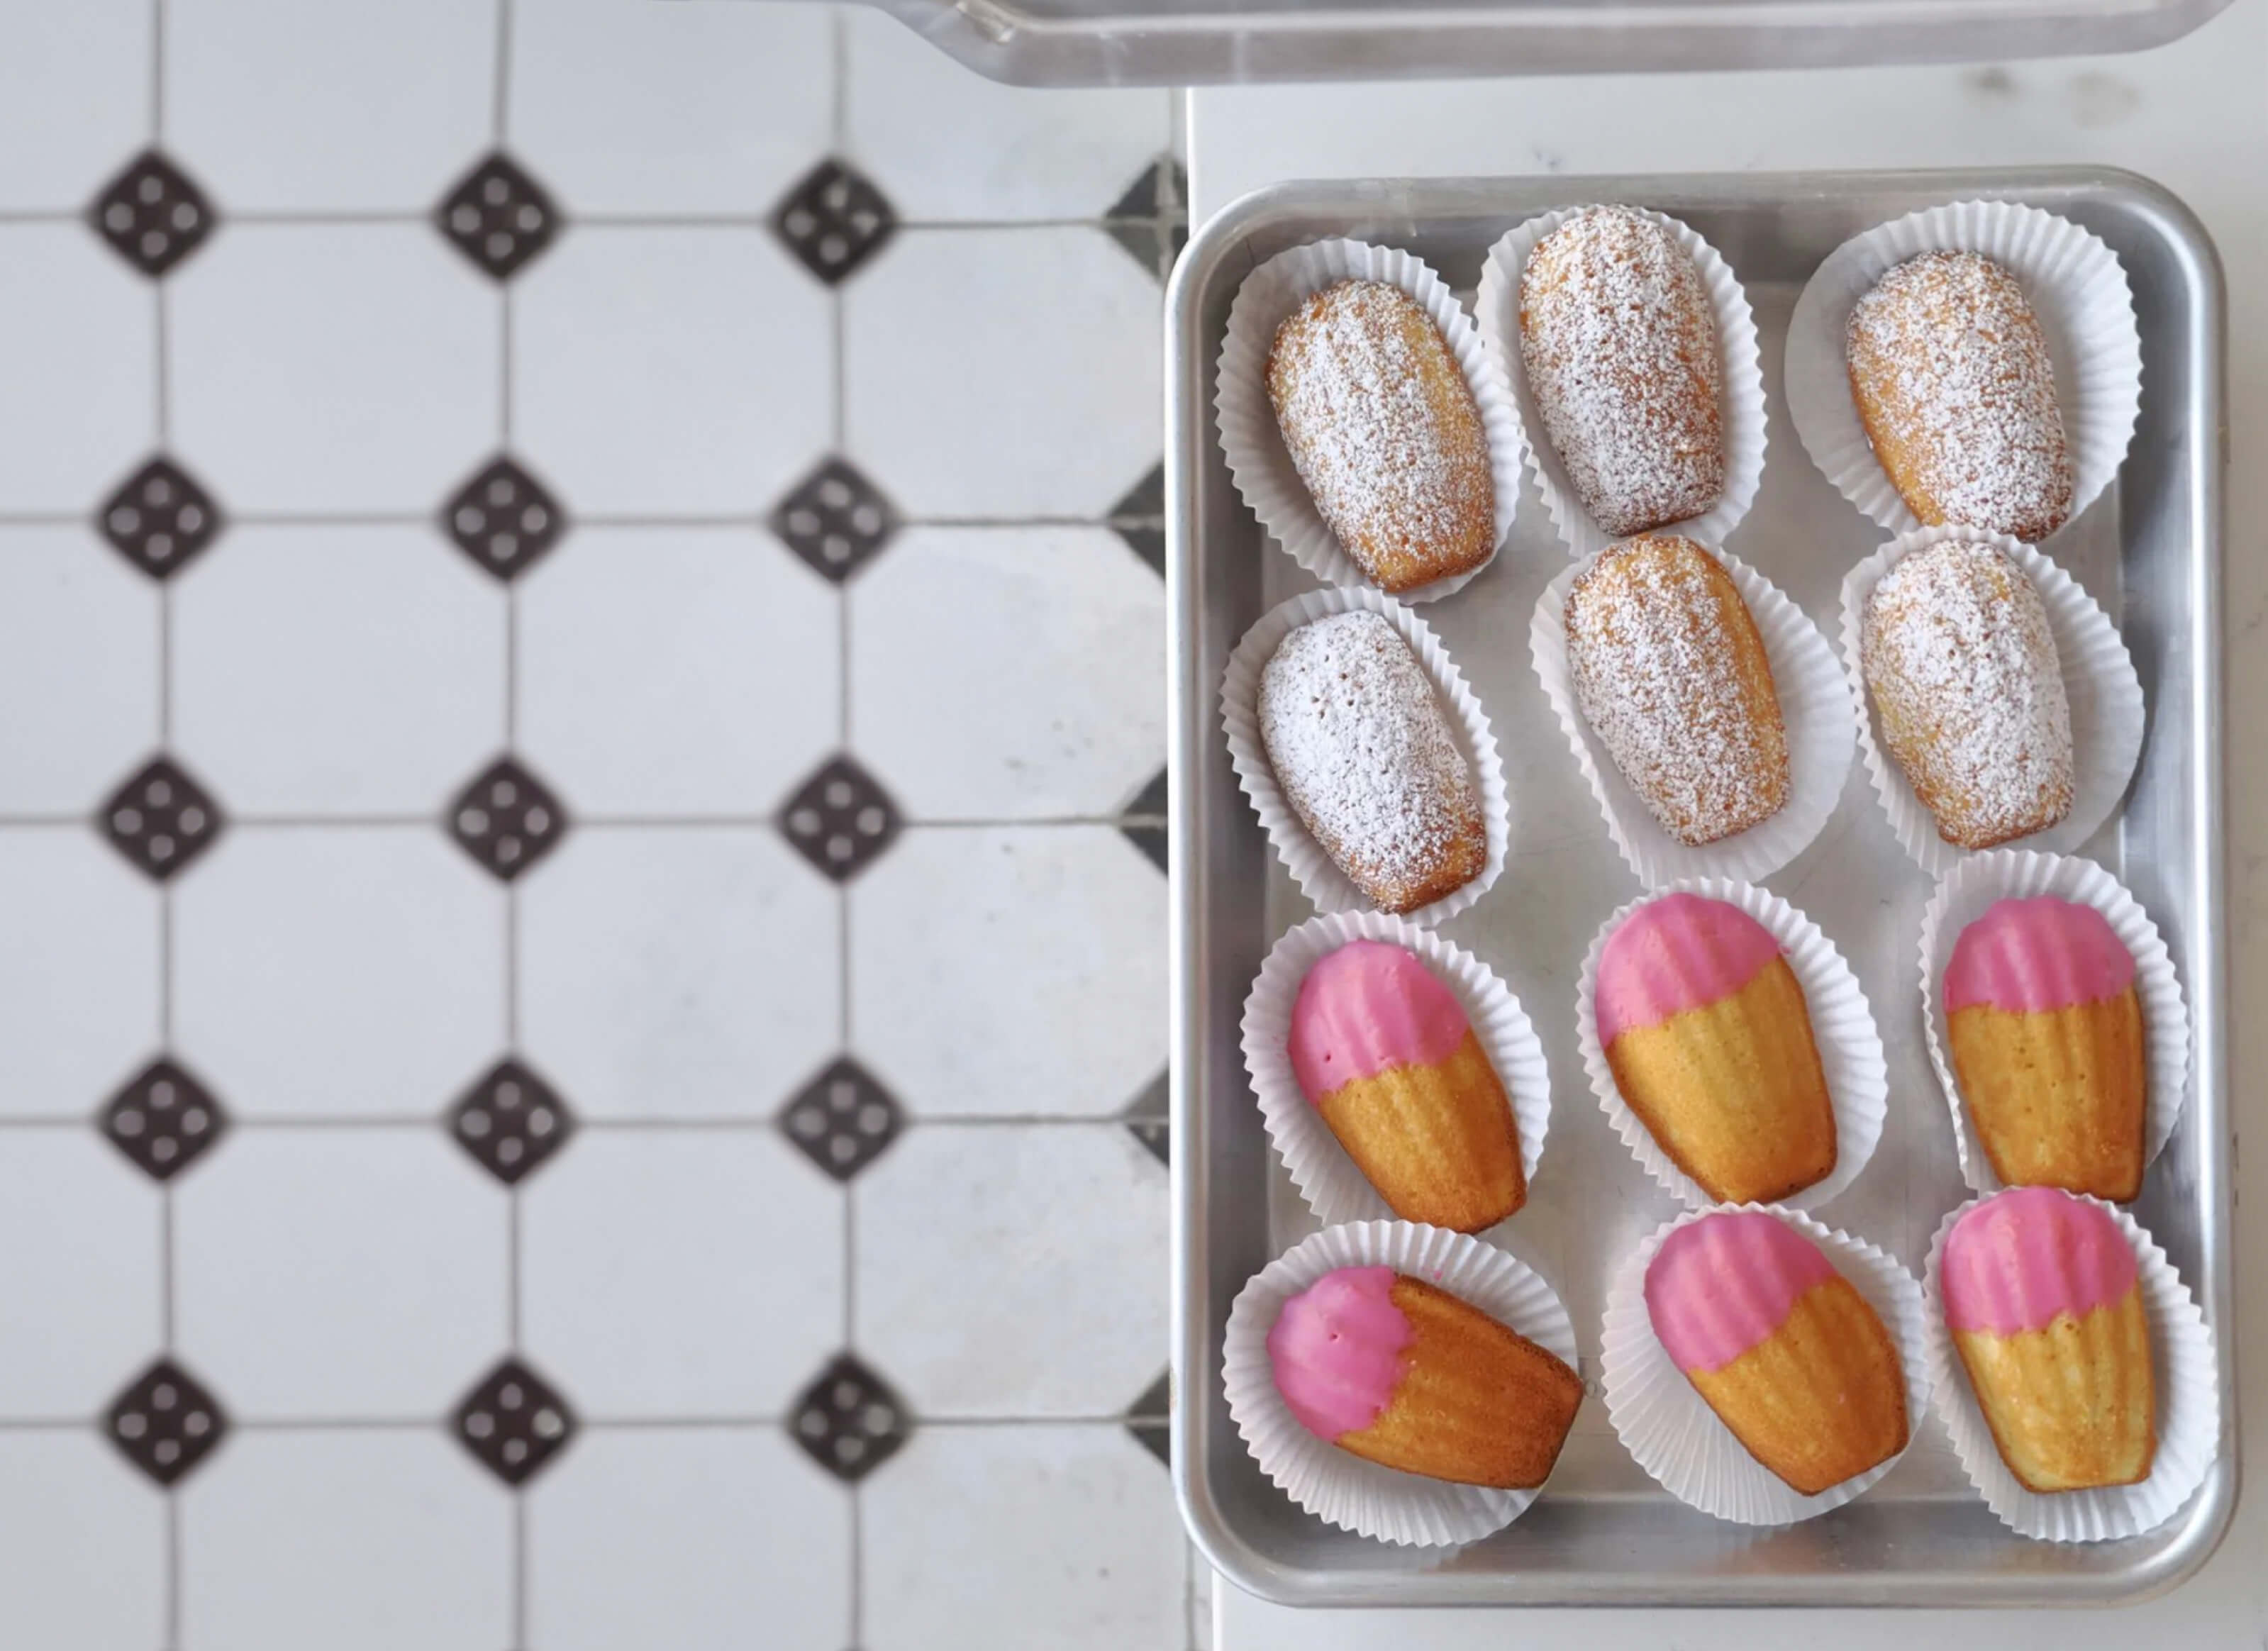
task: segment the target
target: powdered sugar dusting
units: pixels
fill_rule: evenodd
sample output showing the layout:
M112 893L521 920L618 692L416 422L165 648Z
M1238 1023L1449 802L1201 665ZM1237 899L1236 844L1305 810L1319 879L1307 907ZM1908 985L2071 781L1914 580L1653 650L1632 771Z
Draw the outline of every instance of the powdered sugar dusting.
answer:
M1430 903L1478 874L1485 856L1484 829L1469 769L1422 668L1393 624L1376 612L1356 610L1317 619L1289 632L1263 671L1258 707L1263 741L1283 792L1307 829L1342 871L1381 908L1396 912Z
M2036 542L2058 529L2071 512L2073 466L2043 334L2014 275L1974 252L1937 251L1920 254L1889 269L1854 306L1847 326L1846 351L1854 394L1869 441L1909 507L1925 524L1958 523Z
M2070 715L2055 641L2040 595L2019 567L1992 546L1949 539L1904 558L1880 581L1867 601L1861 638L1861 660L1884 745L1933 814L1943 839L1963 848L1985 848L2061 822L2072 804L2073 761Z
M1484 430L1470 387L1431 318L1401 288L1379 281L1344 280L1314 295L1280 325L1268 364L1268 389L1289 452L1323 520L1351 556L1384 589L1400 591L1477 567L1494 549L1495 496Z
M1570 671L1579 707L1616 764L1665 830L1690 847L1715 842L1759 824L1784 807L1790 792L1787 746L1781 710L1754 620L1727 575L1696 543L1679 538L1646 537L1611 547L1572 582L1565 614Z
M1621 536L1698 516L1716 505L1724 490L1726 472L1721 409L1723 364L1710 301L1697 267L1666 228L1628 207L1598 207L1575 213L1535 247L1522 272L1520 294L1521 362L1548 437L1585 509L1607 534Z

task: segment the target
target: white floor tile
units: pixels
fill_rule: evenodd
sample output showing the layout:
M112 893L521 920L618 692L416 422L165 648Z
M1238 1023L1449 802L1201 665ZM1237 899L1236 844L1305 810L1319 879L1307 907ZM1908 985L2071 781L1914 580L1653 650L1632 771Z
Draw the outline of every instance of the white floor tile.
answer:
M234 1417L262 1419L438 1417L506 1350L508 1210L504 1192L435 1125L431 1128L239 1130L182 1181L175 1197L176 1331L182 1356Z
M165 1635L166 1542L164 1496L92 1431L55 1432L0 1433L0 1597L6 1601L9 1640L29 1647L142 1647L159 1645Z
M174 744L232 812L284 814L434 812L504 743L504 591L425 527L239 527L181 578L175 599L173 638Z
M851 586L851 748L887 778L903 810L914 819L1003 818L1109 814L1164 764L1164 584L1108 528L919 528L902 534Z
M827 7L812 5L623 4L615 0L521 0L514 11L508 143L571 211L751 214L769 211L791 184L825 155L830 136L833 76Z
M836 891L766 828L585 828L572 834L551 860L526 879L520 896L521 1032L534 1060L557 1080L571 1109L591 1117L759 1117L770 1116L838 1044L839 942Z
M493 128L496 21L490 8L452 0L331 0L314 7L294 0L169 0L165 53L167 147L227 210L428 210L489 145Z
M0 811L87 811L157 745L158 733L158 591L155 584L133 569L90 531L75 527L0 528L0 703L14 709L0 721Z
M844 286L844 416L850 455L904 511L915 516L981 517L1057 515L1099 518L1156 462L1160 445L1160 287L1098 228L908 231Z
M71 828L0 830L0 912L5 912L10 943L0 950L0 1116L79 1119L86 1117L154 1052L159 1036L159 912L157 888L92 831Z
M182 880L174 899L174 1035L188 1063L212 1082L225 1107L239 1114L312 1117L435 1116L500 1052L504 1038L504 899L501 888L436 827L268 829L237 826Z
M500 306L493 285L426 223L378 225L232 225L169 277L171 383L174 439L188 467L212 489L225 512L429 512L497 446L500 427Z
M645 1429L585 1433L527 1496L529 1642L549 1651L619 1651L624 1647L666 1646L672 1651L841 1651L850 1641L850 1497L774 1429Z
M855 1300L858 1347L922 1416L1104 1416L1122 1412L1154 1379L1166 1356L1167 1209L1158 1164L1125 1131L1111 1125L939 1125L912 1129L858 1182Z
M847 151L905 218L1000 220L1101 217L1167 145L1168 92L1156 88L1043 90L999 85L964 67L912 29L880 11L859 9L844 12L848 49L845 119Z
M850 886L852 1048L915 1113L921 1116L1110 1115L1127 1104L1165 1060L1166 882L1136 848L1107 825L992 829L915 828Z
M523 585L519 612L519 740L534 767L584 813L767 814L837 743L840 670L836 599L831 588L766 534L750 528L581 529Z
M90 1128L12 1129L0 1147L0 1255L10 1258L0 1272L0 1418L73 1418L95 1416L162 1345L160 1213L158 1187Z
M184 1487L180 1514L182 1651L495 1651L511 1634L512 1507L504 1488L438 1431L238 1433Z
M156 435L155 301L150 284L81 223L0 225L0 359L8 365L0 376L0 498L10 512L92 511L102 495L145 458Z
M828 293L760 227L574 229L514 284L515 439L575 511L585 513L711 514L765 512L828 444L831 421L831 327Z
M865 1645L872 1651L1148 1651L1181 1647L1184 1547L1168 1478L1153 1459L1115 1425L925 1428L862 1489Z
M521 1232L522 1334L530 1356L584 1416L610 1418L778 1415L842 1344L842 1193L770 1131L587 1131L525 1187Z
M149 137L151 108L149 61L151 7L145 0L85 0L70 7L11 6L0 17L0 200L16 208L78 210Z

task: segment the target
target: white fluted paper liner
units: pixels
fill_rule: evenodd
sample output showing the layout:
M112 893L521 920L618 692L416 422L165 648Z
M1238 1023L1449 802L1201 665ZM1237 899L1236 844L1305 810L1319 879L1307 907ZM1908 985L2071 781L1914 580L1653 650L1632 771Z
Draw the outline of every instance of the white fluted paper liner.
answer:
M1353 912L1321 915L1285 932L1271 949L1248 996L1241 1024L1245 1063L1271 1143L1310 1209L1325 1223L1391 1217L1395 1212L1344 1149L1301 1088L1289 1055L1292 1009L1307 973L1322 957L1359 939L1386 942L1410 949L1454 996L1506 1092L1513 1114L1524 1176L1532 1190L1550 1121L1550 1074L1540 1040L1519 1001L1494 972L1469 953L1432 932L1387 913Z
M1756 326L1749 301L1736 276L1720 254L1686 224L1657 211L1633 208L1667 229L1696 265L1710 300L1722 360L1720 414L1726 459L1724 490L1717 504L1705 513L1666 529L1720 544L1751 508L1762 480L1767 439L1765 400ZM1525 372L1520 343L1520 293L1526 262L1536 243L1585 207L1574 206L1542 214L1509 231L1490 248L1475 299L1479 328L1511 389L1528 441L1528 463L1544 503L1571 556L1593 556L1613 539L1589 515L1553 446Z
M1783 1526L1815 1517L1855 1500L1884 1478L1904 1452L1813 1496L1801 1495L1749 1454L1669 1356L1653 1328L1643 1293L1646 1270L1671 1233L1710 1213L1735 1210L1772 1215L1815 1243L1875 1311L1896 1344L1905 1383L1909 1448L1928 1409L1930 1389L1922 1286L1901 1263L1871 1242L1782 1207L1749 1204L1690 1212L1661 1226L1623 1260L1609 1282L1602 1327L1601 1380L1610 1422L1638 1464L1680 1501L1724 1520L1755 1526Z
M1875 458L1849 387L1845 329L1856 303L1891 267L1927 251L1955 250L1981 254L2011 270L2036 313L2049 350L2075 474L2070 520L2080 516L2116 475L2128 451L2139 415L2142 368L2138 325L2130 284L2116 254L2095 234L2057 215L2017 203L1970 200L1924 210L1876 227L1846 242L1820 264L1792 313L1783 373L1789 409L1800 439L1817 467L1859 511L1895 533L1921 526Z
M2016 562L2039 593L2055 642L2068 703L2073 748L2073 802L2063 822L2017 840L2017 846L2050 852L2077 851L2113 813L2124 794L2140 752L2146 714L2136 667L2118 630L2090 594L2043 552L2005 535L1955 526L1918 528L1899 536L1846 574L1842 588L1840 639L1844 665L1857 709L1857 731L1862 758L1899 842L1926 873L1940 876L1977 852L1947 843L1900 767L1879 742L1861 659L1866 605L1881 579L1904 556L1952 537L1992 545Z
M1284 638L1293 629L1327 615L1361 608L1381 614L1396 627L1434 687L1442 709L1469 761L1484 822L1487 847L1484 867L1473 880L1443 897L1402 916L1413 924L1428 927L1469 908L1492 885L1503 870L1511 838L1510 800L1500 757L1487 715L1434 633L1413 611L1373 586L1337 586L1304 593L1271 608L1248 630L1230 657L1221 688L1222 719L1233 766L1275 849L1308 899L1322 912L1370 910L1373 904L1322 849L1281 791L1268 757L1260 729L1258 704L1262 672Z
M1393 1470L1353 1456L1310 1433L1293 1415L1276 1387L1265 1339L1285 1302L1329 1272L1342 1267L1387 1266L1454 1294L1574 1367L1578 1355L1572 1321L1557 1294L1539 1275L1512 1254L1475 1238L1428 1226L1398 1221L1368 1221L1334 1226L1310 1236L1248 1281L1232 1306L1226 1331L1222 1376L1231 1417L1262 1471L1300 1507L1338 1528L1395 1544L1437 1547L1471 1542L1511 1524L1535 1500L1537 1493L1458 1485Z
M2021 1536L2054 1542L2095 1542L2140 1535L2167 1522L2183 1506L2201 1484L2220 1446L2220 1395L2213 1332L2177 1271L2149 1234L2123 1208L2088 1197L2116 1221L2135 1251L2154 1367L2158 1442L2151 1474L2139 1485L2043 1493L2027 1490L2003 1460L1946 1323L1940 1262L1953 1225L1982 1199L1973 1199L1947 1214L1933 1237L1924 1273L1925 1319L1933 1400L1966 1473L1997 1518Z
M1243 279L1232 305L1217 365L1215 409L1221 446L1235 487L1271 538L1303 568L1332 585L1375 588L1369 576L1344 549L1319 512L1285 443L1265 383L1266 366L1279 325L1310 296L1344 278L1390 283L1410 295L1440 328L1471 389L1484 428L1494 491L1494 532L1490 561L1508 534L1516 512L1525 440L1510 388L1462 303L1435 270L1409 252L1342 239L1320 241L1279 253ZM1457 590L1487 567L1481 567L1398 593L1406 601L1428 601Z
M2145 1163L2154 1161L2178 1122L2188 1088L2190 1043L2188 1013L2176 971L2159 930L2138 901L2110 872L2089 859L2025 851L1997 851L1973 855L1941 879L1923 917L1920 941L1924 1024L1931 1059L1948 1106L1962 1177L1972 1190L1989 1194L2003 1187L1979 1141L1973 1138L1950 1057L1949 1028L1942 998L1942 984L1960 933L1998 900L2049 896L2091 906L2102 915L2136 963L2135 987L2143 1021L2146 1065Z
M1815 923L1781 897L1753 884L1727 879L1687 879L1652 891L1616 910L1594 936L1583 962L1576 1004L1579 1044L1591 1087L1611 1126L1649 1176L1692 1210L1715 1204L1715 1198L1674 1162L1620 1092L1598 1032L1596 1001L1601 960L1609 937L1637 908L1672 894L1683 893L1731 903L1773 936L1802 991L1832 1109L1837 1136L1837 1163L1827 1177L1778 1201L1777 1208L1805 1212L1824 1206L1853 1182L1876 1149L1887 1116L1888 1087L1885 1052L1870 1006L1849 964Z
M1759 881L1787 864L1815 838L1837 806L1854 749L1854 729L1848 687L1835 652L1810 619L1766 578L1738 558L1706 546L1725 567L1755 620L1772 674L1787 738L1791 791L1784 806L1772 818L1733 837L1697 847L1681 843L1660 825L1580 713L1568 657L1564 610L1575 579L1597 560L1594 554L1550 581L1533 612L1530 638L1532 663L1607 823L1609 837L1642 883L1653 888L1682 878L1711 875Z

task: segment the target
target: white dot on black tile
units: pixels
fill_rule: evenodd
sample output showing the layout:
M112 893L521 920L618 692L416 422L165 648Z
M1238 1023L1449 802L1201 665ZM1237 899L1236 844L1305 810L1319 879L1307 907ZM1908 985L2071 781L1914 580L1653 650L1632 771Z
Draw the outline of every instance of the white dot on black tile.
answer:
M144 795L146 801L151 807L163 807L170 803L172 793L171 783L164 778L152 778L144 788Z
M871 837L880 835L887 827L887 816L880 807L871 805L860 809L856 817L856 826L862 834Z
M549 1136L556 1127L557 1117L549 1108L539 1107L531 1109L526 1121L526 1128L530 1136L540 1139Z
M480 214L477 207L470 204L461 204L453 209L450 215L450 226L460 234L470 236L480 229Z
M506 181L499 177L491 177L483 183L482 192L483 199L490 205L502 205L508 198L510 191Z
M138 182L136 192L140 199L146 203L156 203L162 196L165 188L162 181L155 176L146 176Z
M152 1456L162 1466L170 1466L179 1459L182 1448L176 1441L163 1440L157 1442L152 1448Z
M183 832L193 835L202 830L206 823L206 818L202 810L191 805L180 810L177 817L178 825Z
M849 807L855 800L855 791L848 780L834 779L824 787L823 796L828 807L839 809Z
M115 1424L116 1431L122 1437L131 1440L142 1438L147 1429L147 1419L139 1412L128 1412L118 1417Z
M189 1134L201 1134L209 1127L210 1117L203 1108L192 1108L185 1109L180 1124L184 1132Z
M458 1126L460 1132L470 1139L480 1139L488 1136L491 1129L490 1120L485 1114L476 1111L468 1111L458 1119Z
M853 554L854 547L850 540L844 535L830 534L822 537L821 543L821 554L829 564L837 565L846 563Z
M848 836L832 835L826 840L825 851L829 859L840 863L848 862L856 852L856 844Z
M150 1153L152 1159L161 1164L170 1162L179 1153L178 1144L171 1139L160 1138L152 1140L150 1145Z
M832 1080L828 1086L828 1105L836 1113L848 1113L857 1103L858 1093L856 1081L847 1076Z
M528 1454L529 1447L525 1440L513 1439L505 1441L501 1448L501 1454L504 1462L510 1465L517 1465L525 1461Z
M523 203L514 213L514 222L522 232L532 232L541 228L544 220L541 210L531 203Z
M157 835L151 837L147 845L147 852L153 861L162 863L171 859L174 851L174 844L171 836Z
M478 808L467 808L460 811L457 817L458 829L468 836L478 837L485 834L489 829L489 820L485 812Z
M140 527L141 518L138 511L130 506L121 506L108 513L107 520L112 532L121 535L131 535Z
M861 503L851 511L851 523L861 534L872 535L881 531L886 519L880 507L871 503Z
M548 510L540 505L530 505L521 512L520 524L523 530L531 534L540 534L551 520Z
M139 1111L127 1109L120 1112L112 1121L111 1127L114 1133L131 1139L139 1137L144 1130L146 1121Z
M497 1143L496 1154L499 1161L507 1168L517 1163L524 1155L526 1150L522 1143L517 1139L504 1139Z
M860 1426L870 1434L880 1434L887 1433L895 1426L897 1419L894 1409L887 1404L875 1404L865 1406L860 1419Z
M193 534L203 526L205 520L204 512L198 506L192 504L183 505L176 514L176 524L180 531Z
M790 812L787 822L791 831L800 837L810 837L818 832L821 823L821 817L816 810L807 807L801 807Z
M798 1431L806 1437L816 1439L824 1435L828 1426L827 1418L820 1411L814 1410L806 1411L798 1418L797 1426Z
M123 232L131 227L134 215L130 205L122 201L111 204L105 210L104 221L107 227L115 232Z
M152 562L164 562L171 557L173 547L171 535L164 533L153 533L144 541L144 552Z
M866 1441L857 1434L846 1434L838 1436L834 1441L833 1449L838 1460L847 1464L856 1463L865 1454L867 1448Z
M459 531L468 535L480 534L485 524L485 516L478 507L468 505L460 508L454 514L453 520Z
M499 837L494 846L494 856L500 865L510 866L517 862L523 851L520 839L513 836L507 835Z
M493 536L489 545L489 554L491 559L500 563L508 563L517 555L519 547L517 536L508 532L500 532Z
M831 1157L838 1163L846 1163L855 1157L858 1149L857 1142L846 1137L837 1137L829 1142L828 1149Z
M830 477L821 482L819 490L820 501L828 508L839 511L852 504L854 496L849 485L839 478Z
M546 1439L556 1439L563 1434L565 1429L564 1419L559 1411L547 1405L536 1412L533 1421L534 1429L538 1435Z
M177 230L187 231L195 227L201 215L194 205L186 202L176 203L171 214L173 225Z
M498 1389L497 1402L502 1408L507 1411L518 1411L522 1405L525 1399L524 1389L516 1382L507 1382Z
M140 238L140 247L144 257L154 262L163 256L170 243L169 237L161 231L150 230L144 232Z
M827 1127L824 1118L816 1113L804 1112L792 1115L789 1120L789 1127L792 1132L806 1139L814 1139L824 1135Z
M130 836L137 835L143 828L143 819L139 810L129 807L117 810L112 816L112 822L114 829L122 835Z
M789 210L783 218L783 225L790 234L799 239L807 236L816 226L816 217L806 209L796 207Z
M883 1133L889 1127L890 1118L887 1109L878 1104L870 1104L860 1109L857 1122L858 1129L862 1133L871 1137Z
M475 1411L464 1418L464 1430L469 1436L478 1439L484 1439L493 1434L495 1425L494 1419L486 1411Z
M179 1391L170 1383L162 1382L153 1388L151 1394L151 1402L153 1407L159 1411L171 1411L179 1401Z
M840 264L850 255L850 244L840 235L830 234L821 238L818 244L817 254L822 262L830 265Z
M491 783L490 789L490 802L497 807L509 807L517 799L517 787L510 778L498 778Z

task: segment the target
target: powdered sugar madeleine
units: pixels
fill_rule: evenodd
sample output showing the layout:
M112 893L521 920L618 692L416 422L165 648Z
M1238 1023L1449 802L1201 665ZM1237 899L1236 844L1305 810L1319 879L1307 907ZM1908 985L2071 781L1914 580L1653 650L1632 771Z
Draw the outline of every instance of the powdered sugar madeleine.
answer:
M1480 875L1488 859L1487 830L1474 777L1425 674L1395 625L1375 610L1354 608L1302 623L1285 636L1260 674L1257 721L1266 756L1286 801L1335 866L1380 910L1402 914L1441 900Z
M1266 365L1267 391L1287 449L1319 512L1348 555L1381 588L1397 593L1476 570L1489 559L1495 544L1496 503L1486 432L1474 394L1440 328L1406 291L1380 280L1345 279L1312 295L1278 326Z

